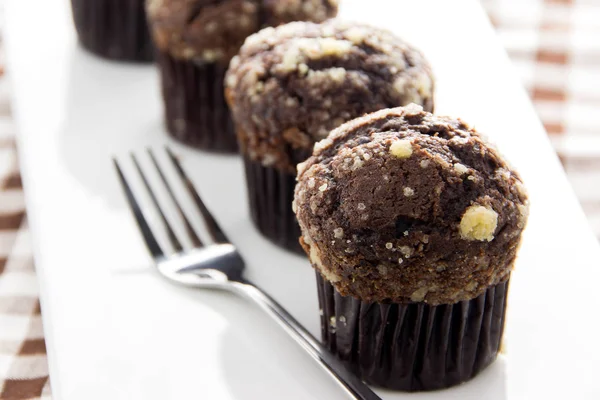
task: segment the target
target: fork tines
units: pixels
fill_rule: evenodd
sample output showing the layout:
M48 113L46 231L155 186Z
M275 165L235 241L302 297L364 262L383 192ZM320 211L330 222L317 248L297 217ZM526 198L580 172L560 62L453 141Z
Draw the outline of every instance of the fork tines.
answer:
M136 197L131 185L125 175L118 160L113 157L113 162L130 207L150 253L156 258L165 256L165 252L161 247L155 236L149 223L149 219L145 216L139 201ZM172 164L177 176L197 207L203 220L211 240L217 243L229 243L228 239L205 205L188 176L183 169L178 159L168 147L164 148ZM150 183L149 174L144 169L135 154L131 153L132 162L155 209L166 232L170 244L175 252L181 252L184 247L168 219L156 195L156 191ZM161 182L184 225L186 233L194 248L202 247L203 243L199 236L194 229L181 203L175 194L165 172L153 150L147 149L150 160L159 177Z

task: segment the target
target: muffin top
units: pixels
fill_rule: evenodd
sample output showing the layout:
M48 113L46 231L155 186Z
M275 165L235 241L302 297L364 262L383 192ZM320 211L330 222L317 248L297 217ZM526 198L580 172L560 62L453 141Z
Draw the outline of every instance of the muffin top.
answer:
M519 176L481 135L460 120L432 115L415 104L402 108L383 110L346 123L332 132L328 138L316 144L313 156L298 166L298 182L295 193L294 207L303 235L300 241L314 266L343 296L352 296L368 302L450 304L477 297L489 287L506 280L512 268L528 214L527 195Z
M198 62L215 62L226 65L237 52L246 37L265 26L274 26L296 20L304 20L320 22L337 15L337 0L146 0L147 15L156 46L163 51L167 51L174 57L181 59L192 59Z
M268 28L248 38L237 56L232 59L226 79L226 94L233 116L242 151L246 156L267 166L294 173L296 164L309 156L315 142L325 138L330 130L351 119L384 108L406 105L412 102L422 104L427 111L433 108L433 79L430 67L421 53L388 31L364 25L332 20L321 24L297 22L274 28Z

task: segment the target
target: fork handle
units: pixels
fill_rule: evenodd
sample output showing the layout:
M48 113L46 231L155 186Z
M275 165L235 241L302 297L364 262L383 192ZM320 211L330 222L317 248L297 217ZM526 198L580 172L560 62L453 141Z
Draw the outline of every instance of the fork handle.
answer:
M339 384L343 388L355 399L362 400L382 400L370 388L348 369L346 365L334 355L308 332L301 324L270 296L255 285L246 281L246 282L237 286L240 294L254 302L269 315L309 353L313 359L315 359L325 371L329 373Z

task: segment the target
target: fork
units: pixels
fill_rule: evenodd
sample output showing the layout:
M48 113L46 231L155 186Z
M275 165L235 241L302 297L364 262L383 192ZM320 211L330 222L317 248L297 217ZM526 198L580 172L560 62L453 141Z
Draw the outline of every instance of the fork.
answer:
M193 245L191 250L185 250L167 219L148 180L147 176L134 154L131 154L133 164L144 185L164 227L169 241L175 251L174 255L165 253L152 232L151 228L117 159L113 157L113 162L128 203L148 249L160 274L169 281L189 287L226 290L252 301L277 322L327 372L331 375L344 390L355 399L364 400L381 400L371 389L349 370L345 363L332 354L280 305L264 291L243 277L245 264L240 254L227 237L207 208L176 157L167 146L166 152L184 186L200 212L213 243L207 245L198 237L174 192L153 151L148 149L150 160L184 224L185 230Z

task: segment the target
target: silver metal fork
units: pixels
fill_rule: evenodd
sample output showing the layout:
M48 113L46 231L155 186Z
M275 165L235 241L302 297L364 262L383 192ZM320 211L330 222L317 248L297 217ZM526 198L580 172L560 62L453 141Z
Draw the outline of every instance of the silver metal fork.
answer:
M185 250L168 221L147 178L134 154L131 155L133 163L152 201L165 228L170 243L175 250L175 254L166 254L158 243L142 210L116 158L113 161L128 202L146 244L161 275L171 281L188 287L226 290L251 300L269 315L309 353L325 371L329 373L352 398L363 400L381 400L370 388L348 369L346 365L332 354L280 305L266 293L243 277L245 262L208 210L174 154L167 148L165 149L178 175L197 206L214 243L205 245L194 231L191 224L157 160L152 150L148 150L150 158L179 215L184 223L186 231L194 247L192 250Z

